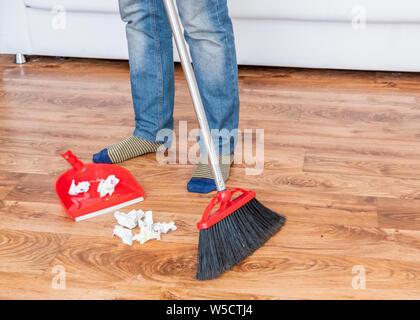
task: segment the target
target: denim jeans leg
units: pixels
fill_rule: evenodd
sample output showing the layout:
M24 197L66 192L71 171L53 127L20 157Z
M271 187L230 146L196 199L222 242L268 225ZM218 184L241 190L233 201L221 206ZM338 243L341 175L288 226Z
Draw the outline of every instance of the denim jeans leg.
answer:
M174 70L172 36L170 26L162 0L119 0L121 19L126 22L126 34L128 43L131 87L135 116L135 130L133 134L141 138L151 141L156 141L156 137L160 129L173 129L174 81ZM170 144L170 136L166 144Z
M230 19L226 0L177 0L179 12L184 28L184 34L189 46L197 81L211 131L216 129L215 140L216 151L220 154L234 153L239 117L238 73L234 37L231 19ZM217 130L223 133L224 139L218 140ZM201 154L206 154L203 144L200 140Z

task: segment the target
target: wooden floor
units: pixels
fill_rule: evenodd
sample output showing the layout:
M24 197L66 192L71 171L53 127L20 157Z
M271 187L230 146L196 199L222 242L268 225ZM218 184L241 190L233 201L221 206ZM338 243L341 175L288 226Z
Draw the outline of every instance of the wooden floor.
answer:
M186 193L186 183L194 169L193 164L158 166L154 154L128 161L122 165L129 169L147 192L147 200L132 207L153 210L156 221L175 221L179 228L161 240L127 246L111 235L115 219L109 214L78 223L73 222L62 209L55 194L55 179L70 167L58 154L70 149L85 162L90 162L92 153L129 135L133 124L128 64L124 61L41 58L36 56L25 66L14 66L12 56L2 55L0 59L0 298L71 299L208 299L363 299L420 298L420 74L240 67L241 128L265 129L265 171L259 176L245 175L245 165L234 165L228 185L254 189L259 200L272 209L287 216L287 225L259 251L217 280L202 282L195 281L198 234L195 226L211 196ZM194 114L183 75L177 65L175 120L188 120L188 129L195 128ZM64 266L66 273L66 290L53 289L56 266ZM366 270L366 288L353 288L360 270Z

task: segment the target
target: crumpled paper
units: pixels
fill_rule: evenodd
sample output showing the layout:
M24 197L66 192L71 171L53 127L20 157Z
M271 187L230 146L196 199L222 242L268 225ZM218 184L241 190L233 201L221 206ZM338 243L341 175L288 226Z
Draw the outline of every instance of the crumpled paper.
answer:
M106 180L101 180L96 191L100 193L100 196L101 198L107 195L107 194L112 195L114 191L116 186L120 180L113 175L111 175L107 177Z
M141 228L142 226L147 228L151 228L153 224L153 218L152 211L146 211L144 215L144 219L139 219L138 224L139 222L139 227Z
M163 222L163 223L158 222L153 224L153 230L156 232L163 233L167 234L166 233L171 230L173 231L177 230L177 227L176 227L174 222L172 221L168 223Z
M148 241L152 239L155 239L160 240L160 232L154 231L153 226L153 220L152 211L146 211L144 215L144 219L140 219L138 220L138 224L140 229L139 233L134 235L133 240L135 240L143 244Z
M117 220L118 224L127 228L131 229L135 228L138 224L139 219L140 219L144 216L144 212L141 210L137 210L133 209L133 210L126 214L117 210L114 214L115 219Z
M90 186L90 183L86 181L82 182L79 182L76 186L75 181L73 178L68 194L69 192L69 195L74 195L74 196L88 191Z
M160 232L156 232L150 227L146 227L142 226L139 233L134 235L133 238L133 240L135 240L143 244L148 241L152 239L160 240Z
M152 211L143 212L140 208L139 210L132 210L127 214L120 212L115 212L114 216L119 224L114 228L114 233L115 235L115 228L118 227L118 232L123 232L119 230L121 228L130 232L131 240L126 240L128 242L137 241L143 244L148 241L153 239L160 240L161 238L161 233L166 233L171 230L175 231L177 228L172 220L170 223L160 222L154 223L153 219L153 215ZM132 236L131 229L135 228L138 224L140 232ZM129 228L130 229L126 229L121 226ZM127 239L128 235L125 235L126 239ZM123 238L121 237L125 243Z
M137 214L138 220L139 220L145 217L145 212L143 210L139 209L137 210Z
M133 235L131 230L129 229L127 229L119 225L116 225L114 228L113 232L113 236L115 235L121 238L123 242L124 243L131 246L133 243Z

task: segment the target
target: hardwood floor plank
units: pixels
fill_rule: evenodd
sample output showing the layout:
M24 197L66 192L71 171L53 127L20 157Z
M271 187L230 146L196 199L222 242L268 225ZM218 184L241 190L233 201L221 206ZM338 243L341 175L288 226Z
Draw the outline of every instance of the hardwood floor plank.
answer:
M250 188L263 194L272 199L276 191L311 192L316 192L334 194L343 194L356 196L369 197L404 198L405 199L420 199L420 194L419 190L420 184L420 179L407 179L387 177L363 176L359 175L327 173L316 173L306 172L299 174L278 173L273 171L266 170L260 175L256 177L244 179L244 174L238 170L232 172L229 181L230 186L241 185L245 188Z
M57 233L25 232L13 230L0 229L0 242L1 246L0 255L0 271L5 272L41 274L46 270L57 253L57 251L66 241L68 236Z
M349 106L323 106L305 105L301 106L301 112L300 121L315 121L327 123L336 123L356 125L368 123L369 124L381 123L398 124L414 123L420 119L420 110L417 103L409 106L393 105L370 106L367 108L359 105Z
M340 153L336 153L333 151L327 154L323 153L309 152L306 153L305 157L304 172L323 173L331 173L357 175L385 177L395 177L409 179L420 179L420 162L415 159L400 157L389 157L385 158L380 156L371 156L359 155Z
M262 193L257 193L257 198L265 205L276 212L286 215L289 223L294 223L295 221L306 222L321 224L340 224L348 226L363 227L378 227L377 219L376 198L372 197L366 197L354 196L343 194L333 194L312 192L294 191L276 191L276 195L275 199Z
M265 141L270 141L278 151L284 148L302 148L309 151L328 153L332 151L340 153L381 156L386 157L394 157L417 158L420 156L418 141L410 141L390 140L385 142L381 139L359 139L356 137L334 137L310 135L299 135L286 133L281 135L277 135L270 130L265 130Z
M24 174L16 172L11 172L0 170L0 200L1 200L5 199L8 194L14 189L16 185L24 175ZM0 156L1 160L2 156Z
M355 257L367 257L371 258L413 262L420 262L419 235L419 231L400 230L376 228L358 227L327 224L321 225L303 222L293 222L285 226L280 233L271 239L265 246L272 246L276 248L280 248L284 251L291 251L303 253L312 253L332 255L343 255Z
M95 119L95 123L102 123L112 125L133 125L133 110L131 98L131 94L127 92L123 93L112 93L108 92L99 94L95 91L91 91L86 93L62 92L58 93L53 99L50 93L45 92L17 91L7 90L0 93L0 110L4 109L5 113L0 114L1 118L10 120L17 119L28 119L44 121L61 121L81 123L92 123L92 119ZM297 120L300 115L300 105L290 104L256 103L247 103L246 101L241 104L241 119L248 120L252 120L258 117L262 120L272 120L274 116L277 120ZM189 119L195 119L195 116L190 96L186 86L182 86L183 93L176 96L175 117L189 115ZM51 107L57 110L51 115Z
M106 299L112 300L119 299L151 299L155 300L160 299L164 290L161 286L141 286L137 284L126 287L121 284L101 283L85 282L84 279L65 281L65 289L53 288L54 277L58 274L49 271L41 275L33 275L14 273L0 273L0 299L38 299L47 300L51 299L58 300L68 300L70 296L76 299L101 300Z
M389 228L407 230L420 230L420 201L418 200L387 199L383 198L378 198L378 225L382 228Z
M6 196L5 200L20 201L18 200L26 201L30 201L34 202L39 201L53 203L57 203L55 191L55 182L58 177L58 175L53 176L48 174L29 174L22 178L19 182L11 192Z
M293 103L298 100L304 105L308 105L341 106L355 106L353 105L366 106L401 105L407 107L414 107L416 104L416 94L406 94L397 92L393 92L389 94L380 94L374 91L370 92L363 91L357 92L334 90L315 90L312 88L303 88L304 90L295 89L297 87L289 88L280 86L270 89L264 87L259 89L254 88L255 84L252 84L252 88L241 87L240 94L247 98L248 102L259 100L260 102L270 101L273 103Z
M395 88L400 91L409 92L419 92L418 73L406 72L376 72L376 78L375 83L382 85L388 90L388 88Z
M7 137L0 137L0 152L11 153L21 155L24 157L35 156L47 157L53 161L62 157L59 154L64 152L70 149L80 158L87 161L91 160L92 153L102 147L101 142L102 141L82 140L75 143L73 138L62 139L60 138L56 139L51 137L47 140L39 138L31 138L19 136L11 136Z
M24 173L12 172L0 170L0 185L3 186L15 186L19 181L21 179L26 176Z
M10 192L13 188L12 186L0 186L0 200L4 199Z
M361 123L357 125L333 123L328 124L315 122L310 122L300 121L295 124L285 123L274 121L266 123L267 133L268 136L273 135L280 136L286 134L299 135L317 137L331 137L344 138L356 140L360 139L366 142L374 142L393 141L393 144L399 143L410 142L418 147L419 141L418 142L419 129L416 122L400 124L374 123L367 124ZM241 127L252 127L250 123L243 121Z
M2 156L0 158L0 164L1 168L5 171L21 173L30 174L53 174L60 173L59 169L63 164L63 160L58 153L55 157L29 154L28 155L22 154L18 156L13 152L2 152Z

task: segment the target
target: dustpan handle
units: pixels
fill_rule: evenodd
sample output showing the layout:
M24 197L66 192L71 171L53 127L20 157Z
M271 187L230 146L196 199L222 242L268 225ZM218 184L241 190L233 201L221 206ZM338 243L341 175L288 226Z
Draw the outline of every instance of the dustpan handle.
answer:
M172 30L178 52L191 95L197 117L201 130L201 132L205 147L208 154L213 174L217 188L219 192L226 190L226 188L220 167L219 162L211 134L196 80L189 56L186 44L182 32L180 19L176 10L176 6L173 0L163 0Z
M83 168L84 164L84 163L77 158L69 149L68 151L63 154L60 154L74 169L79 171L80 170Z

